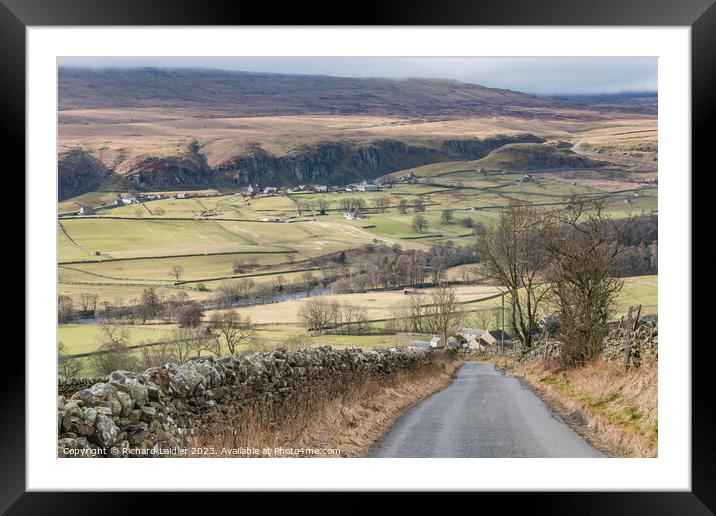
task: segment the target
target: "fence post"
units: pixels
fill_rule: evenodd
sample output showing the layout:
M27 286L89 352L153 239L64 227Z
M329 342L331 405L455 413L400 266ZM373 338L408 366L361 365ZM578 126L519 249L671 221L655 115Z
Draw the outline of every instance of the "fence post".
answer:
M636 330L638 327L642 305L640 304L637 309L637 311L636 318L634 323L633 330Z
M626 329L626 335L624 365L625 369L629 367L630 356L631 352L632 328L633 328L632 317L632 311L634 307L630 306L628 312L627 324Z

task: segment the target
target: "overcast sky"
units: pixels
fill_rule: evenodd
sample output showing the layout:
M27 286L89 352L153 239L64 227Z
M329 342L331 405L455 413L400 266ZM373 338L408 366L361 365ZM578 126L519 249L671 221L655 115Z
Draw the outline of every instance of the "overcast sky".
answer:
M60 66L101 68L106 67L147 67L212 68L261 72L300 74L316 74L346 77L368 77L407 78L412 77L454 79L496 88L503 88L536 94L582 94L657 91L657 57L551 58L532 57L528 58L405 58L323 57L67 57L57 59Z

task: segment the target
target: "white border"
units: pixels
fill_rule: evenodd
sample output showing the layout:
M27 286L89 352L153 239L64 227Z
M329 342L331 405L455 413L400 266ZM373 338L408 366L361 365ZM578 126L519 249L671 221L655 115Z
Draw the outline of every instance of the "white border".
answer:
M27 228L28 285L27 308L27 490L202 489L366 489L599 490L690 490L690 439L690 360L690 306L690 28L217 28L58 28L28 27ZM659 459L349 459L335 460L277 459L243 460L208 459L120 460L86 459L56 459L55 365L56 252L56 56L181 55L312 55L328 55L339 56L659 56L659 70L660 244L659 304L660 308Z

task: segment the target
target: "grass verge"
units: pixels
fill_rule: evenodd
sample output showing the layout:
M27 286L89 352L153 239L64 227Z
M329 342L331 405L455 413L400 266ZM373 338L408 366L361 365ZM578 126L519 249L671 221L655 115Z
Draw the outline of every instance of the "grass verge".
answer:
M658 414L657 363L644 368L626 370L619 365L598 360L583 367L561 372L552 362L540 361L524 364L509 369L509 373L524 380L567 424L584 437L594 446L611 456L622 457L656 457L658 453Z
M446 359L414 372L397 374L389 381L367 381L348 390L345 395L338 398L312 400L301 407L297 407L278 424L273 421L267 421L258 413L247 413L239 425L225 425L205 430L197 435L195 442L196 448L212 448L218 451L213 457L365 457L371 449L404 411L428 396L446 387L452 380L454 372L462 362L457 359ZM258 452L238 454L230 452L239 448L252 449ZM275 450L306 450L286 456Z

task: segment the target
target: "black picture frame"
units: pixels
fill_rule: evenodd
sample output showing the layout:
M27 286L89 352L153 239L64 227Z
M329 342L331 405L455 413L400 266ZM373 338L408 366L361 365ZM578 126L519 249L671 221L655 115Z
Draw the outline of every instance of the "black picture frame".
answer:
M0 0L0 122L4 135L3 144L18 157L17 170L24 169L25 103L25 31L28 26L193 25L432 25L691 26L692 50L692 167L708 171L712 150L708 128L716 126L714 86L716 77L716 0L531 0L446 1L406 0L355 5L348 11L335 4L275 3L221 0ZM515 502L528 502L531 514L712 514L716 509L716 445L713 391L711 384L712 345L700 346L692 346L692 490L688 492L628 492L479 494L481 506L494 501L515 507ZM5 346L3 361L14 365L3 370L1 433L0 509L11 514L71 514L143 513L144 501L124 493L28 493L25 488L25 358L18 346ZM692 189L692 236L707 223L693 213L695 207L708 205L705 189ZM708 320L709 304L692 301L692 321ZM696 333L691 334L691 321L684 321L684 347L696 341ZM705 270L712 262L706 257L693 257L692 266ZM188 496L176 494L171 497L174 503L186 504ZM343 500L341 506L358 510L366 507Z

